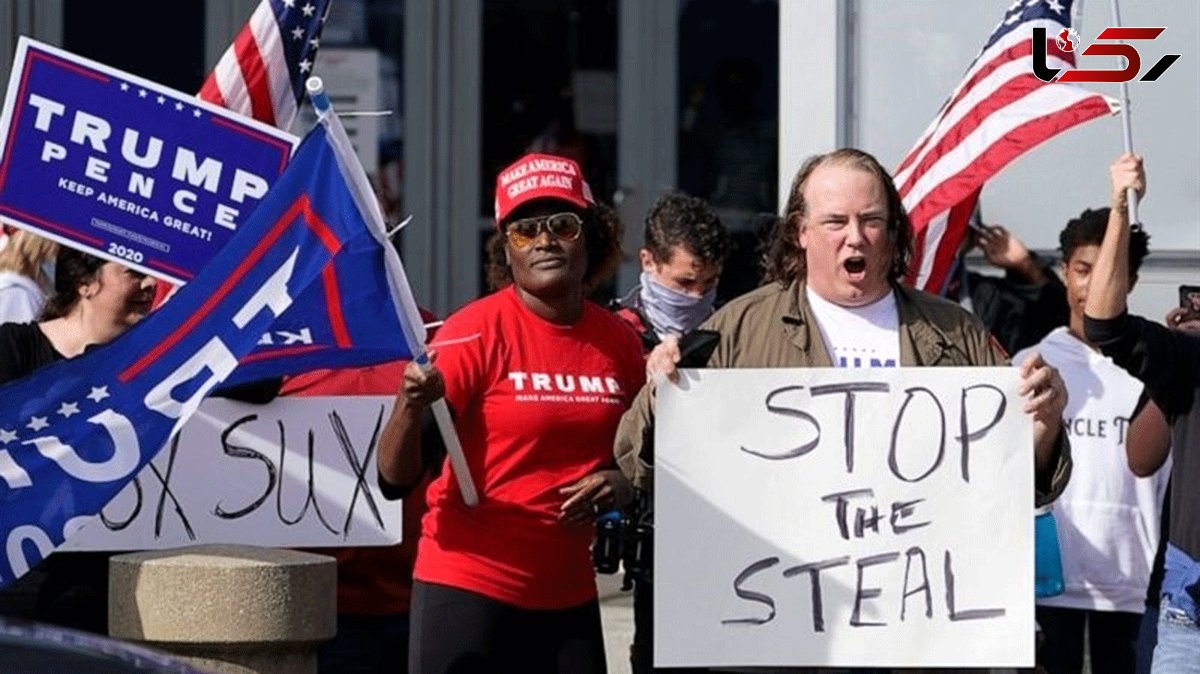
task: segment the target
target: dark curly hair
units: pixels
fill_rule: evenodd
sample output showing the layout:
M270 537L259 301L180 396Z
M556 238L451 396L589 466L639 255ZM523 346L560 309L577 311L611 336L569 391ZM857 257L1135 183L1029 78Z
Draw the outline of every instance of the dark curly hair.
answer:
M902 280L907 273L912 254L914 234L911 223L890 175L871 154L852 148L845 148L808 158L794 177L783 216L776 221L768 244L764 262L765 280L787 285L806 276L804 250L800 247L798 235L801 218L806 214L807 208L804 198L804 190L811 175L816 168L828 164L847 166L865 171L878 179L885 190L889 221L887 227L893 247L893 259L889 276L894 280Z
M715 210L705 200L680 192L664 194L653 205L646 218L644 232L644 245L658 263L667 263L674 248L681 247L705 264L723 264L730 253L730 236Z
M1095 209L1086 209L1076 218L1069 220L1059 236L1059 249L1065 265L1078 248L1091 245L1102 245L1110 213L1110 207ZM1136 275L1149 251L1149 235L1137 224L1130 229L1128 268L1131 277Z
M55 264L54 294L47 300L40 317L44 321L64 316L79 302L79 287L96 279L100 268L105 264L105 260L81 251L63 246L59 248Z
M583 280L584 292L590 292L613 275L622 259L621 243L624 231L622 222L613 209L600 204L596 204L585 210L579 212L583 222L583 239L586 247L587 267ZM506 238L501 227L491 235L486 244L486 278L489 288L494 291L513 283L511 269L506 259L505 250Z

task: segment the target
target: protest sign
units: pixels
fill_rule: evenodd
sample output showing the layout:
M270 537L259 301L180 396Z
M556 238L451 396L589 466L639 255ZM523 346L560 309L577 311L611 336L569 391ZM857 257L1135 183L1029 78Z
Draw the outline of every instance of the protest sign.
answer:
M682 384L658 387L656 436L655 661L658 666L837 666L841 667L1026 666L1033 665L1033 461L1031 420L1022 411L1018 373L1012 368L884 368L865 370L830 369L684 370Z
M401 504L383 499L377 483L377 441L395 399L390 396L335 396L327 397L280 398L265 406L209 398L164 450L120 494L65 543L64 550L129 550L165 548L206 543L232 543L285 547L364 546L395 544L401 537Z
M187 282L232 236L238 225L251 213L285 166L298 139L289 134L177 91L23 37L18 44L0 125L0 216L47 237L174 282Z

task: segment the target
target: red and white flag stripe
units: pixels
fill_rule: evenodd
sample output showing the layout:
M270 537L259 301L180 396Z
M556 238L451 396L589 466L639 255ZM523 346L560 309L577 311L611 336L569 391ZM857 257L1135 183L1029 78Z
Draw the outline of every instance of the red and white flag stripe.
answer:
M1062 22L1034 18L1003 35L980 54L941 110L897 168L894 179L916 232L914 258L908 281L929 292L941 292L966 231L966 226L984 184L1018 156L1047 139L1085 121L1119 112L1118 101L1074 86L1040 81L1032 72L1032 28L1040 26L1047 30L1047 62L1050 67L1069 68L1074 58L1058 50L1053 38L1063 27Z
M286 64L281 33L270 4L263 1L251 15L246 30L241 31L221 58L199 93L200 98L286 130L295 118L297 108L286 68L268 67L271 63Z
M196 97L286 131L289 130L298 113L303 81L311 72L320 44L320 33L333 0L261 0L248 21L233 40L203 84ZM170 283L160 282L156 288L155 307L163 303L175 288Z

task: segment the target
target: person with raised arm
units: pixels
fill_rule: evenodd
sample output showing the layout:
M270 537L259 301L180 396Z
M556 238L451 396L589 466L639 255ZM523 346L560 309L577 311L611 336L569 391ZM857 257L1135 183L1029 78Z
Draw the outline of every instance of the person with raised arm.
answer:
M1161 592L1158 634L1152 665L1154 672L1194 672L1200 660L1200 336L1176 330L1128 313L1126 299L1130 281L1128 253L1133 228L1128 211L1130 193L1145 194L1146 178L1142 157L1126 152L1110 166L1111 206L1106 231L1092 274L1091 287L1085 307L1085 330L1087 339L1145 385L1151 399L1163 411L1170 425L1172 463L1167 546ZM1130 465L1152 466L1165 460L1165 455L1142 456L1131 452L1137 445L1128 445Z
M1143 385L1107 358L1084 336L1084 308L1109 216L1109 208L1086 209L1069 221L1059 236L1065 282L1060 300L1069 310L1069 325L1053 330L1039 342L1013 355L1013 361L1019 363L1036 351L1063 375L1069 396L1063 422L1073 444L1074 469L1070 483L1053 506L1063 566L1064 593L1037 599L1037 620L1045 639L1037 658L1049 674L1078 674L1083 671L1085 650L1089 652L1094 674L1123 674L1134 670L1137 641L1159 538L1162 504L1169 470L1160 470L1161 459L1153 466L1132 465L1126 456L1165 455L1169 445L1169 430L1160 410L1146 398ZM1135 230L1128 254L1132 285L1149 250L1149 235Z

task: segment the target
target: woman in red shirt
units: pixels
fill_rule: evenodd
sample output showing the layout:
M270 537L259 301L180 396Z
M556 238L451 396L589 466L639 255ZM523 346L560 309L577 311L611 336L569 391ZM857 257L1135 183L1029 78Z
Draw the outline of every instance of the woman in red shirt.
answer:
M425 371L411 363L380 444L379 472L384 486L403 487L417 482L429 461L422 461L420 431L425 406L444 395L453 413L471 475L481 493L478 507L467 508L447 467L430 487L414 573L409 671L433 674L452 671L603 672L606 667L591 552L594 514L611 508L631 493L613 462L612 441L622 413L645 381L639 339L620 319L584 298L586 291L612 273L619 260L621 228L610 210L597 206L576 162L552 155L528 155L498 174L496 216L498 231L489 244L489 282L499 291L462 307L441 327L432 357L437 363Z

